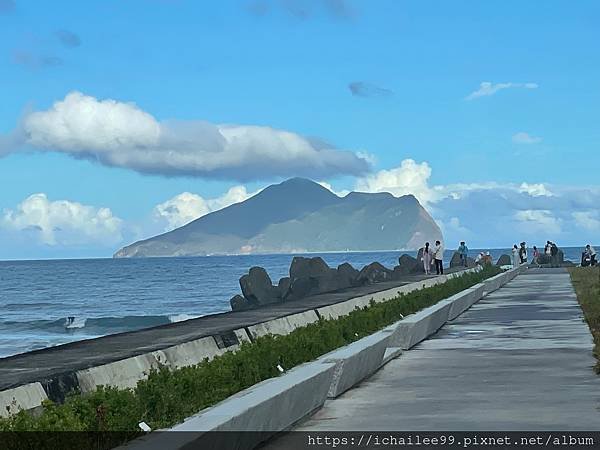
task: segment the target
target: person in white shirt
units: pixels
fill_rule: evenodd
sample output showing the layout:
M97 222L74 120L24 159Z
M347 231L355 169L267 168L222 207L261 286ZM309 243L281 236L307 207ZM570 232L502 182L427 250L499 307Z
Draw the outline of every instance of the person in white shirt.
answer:
M434 253L433 253L436 271L436 274L440 275L443 274L443 258L444 248L442 242L438 240L435 242Z
M519 263L519 250L516 244L513 246L512 253L512 259L513 267L518 267Z
M587 245L586 246L586 253L589 255L590 259L590 264L591 266L595 266L597 262L596 260L596 256L597 254L594 248L589 244Z

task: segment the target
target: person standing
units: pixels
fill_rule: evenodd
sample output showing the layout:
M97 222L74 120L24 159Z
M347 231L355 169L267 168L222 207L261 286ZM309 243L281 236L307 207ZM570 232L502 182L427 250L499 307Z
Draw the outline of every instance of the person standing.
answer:
M595 266L597 262L596 260L597 254L595 249L589 244L587 244L586 247L586 252L590 259L590 266Z
M523 264L527 262L527 251L526 244L525 242L521 242L519 252L520 264Z
M550 246L551 262L552 267L558 267L559 265L558 256L558 252L559 250L557 246L554 242L550 242Z
M518 267L519 263L519 249L517 245L515 243L512 250L512 261L513 267Z
M429 242L426 242L423 251L422 259L424 268L425 274L428 275L430 274L431 266L433 258L432 257L432 251L431 251Z
M460 258L461 265L465 267L467 267L468 263L467 260L468 248L465 243L464 241L461 241L459 246L457 250L459 254Z
M444 249L443 244L438 239L435 243L434 251L433 255L435 263L436 270L436 274L440 275L443 274L443 257Z
M536 246L534 244L533 249L533 256L532 263L534 264L538 264L540 253Z

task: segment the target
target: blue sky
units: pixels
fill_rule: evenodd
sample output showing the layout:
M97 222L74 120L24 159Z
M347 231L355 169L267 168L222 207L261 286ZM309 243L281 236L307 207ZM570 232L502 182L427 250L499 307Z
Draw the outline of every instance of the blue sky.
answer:
M451 242L466 236L476 246L506 246L523 239L552 239L575 246L595 239L600 231L598 172L599 157L600 63L598 56L600 5L595 1L497 2L471 1L250 0L207 2L180 0L126 0L54 1L0 0L0 258L107 256L123 244L167 229L249 195L269 183L294 175L312 176L340 193L357 188L415 194L432 213ZM91 131L84 115L101 124ZM151 155L144 150L153 134ZM285 137L269 130L285 130Z

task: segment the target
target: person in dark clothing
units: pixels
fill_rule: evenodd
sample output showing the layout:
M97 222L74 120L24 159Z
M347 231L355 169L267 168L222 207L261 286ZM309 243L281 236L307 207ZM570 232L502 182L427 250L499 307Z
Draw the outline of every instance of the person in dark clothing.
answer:
M440 275L443 274L443 258L444 248L442 243L438 240L435 242L434 253L433 253L436 271L436 274Z
M558 266L558 248L556 244L552 242L550 244L550 251L552 264L553 268Z

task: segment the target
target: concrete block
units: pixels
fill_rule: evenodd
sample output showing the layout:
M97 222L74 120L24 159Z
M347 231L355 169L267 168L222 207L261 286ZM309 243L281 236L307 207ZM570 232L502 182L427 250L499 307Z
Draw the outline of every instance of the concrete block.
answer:
M314 310L310 310L304 312L291 315L272 320L247 327L253 339L254 338L266 335L286 335L298 328L318 321L319 317Z
M384 330L368 336L341 348L327 354L319 358L318 361L335 364L335 370L330 388L329 387L328 397L333 398L337 397L379 369L383 363L384 356L392 333L388 330Z
M387 328L392 330L392 334L389 342L389 346L394 347L399 347L404 350L408 350L439 330L445 324L448 319L451 303L441 301L434 305L409 316Z
M498 289L504 285L509 280L509 276L507 272L504 272L481 282L485 285L485 289L486 295Z
M335 304L315 309L321 317L325 319L335 319L341 316L344 316L349 314L356 309L360 309L369 306L372 296L371 294L367 296L359 297Z
M336 364L313 362L296 367L279 377L262 382L235 395L212 407L202 411L169 430L183 433L158 433L149 435L120 448L124 450L160 450L168 448L173 450L199 448L224 448L236 450L250 450L276 433L287 429L322 406L326 400ZM231 433L237 431L245 432L252 431L252 433Z
M450 308L448 314L448 320L453 320L478 301L483 297L485 286L482 282L479 284L460 292L442 301L442 302L450 304Z
M397 358L399 356L403 353L402 349L398 347L388 347L385 352L384 357L382 362L382 366L386 364L393 359Z
M48 399L42 385L38 382L20 386L0 392L0 416L5 418L17 413L21 410L31 410L41 406L43 401Z
M405 294L413 290L420 288L412 286L417 283L415 283L411 283L406 285L374 293L360 298L366 299L370 301L371 298L375 303L380 303L388 301L395 298L399 296L403 293Z
M158 351L153 354L158 363L167 366L172 369L196 365L208 358L209 360L227 351L237 349L239 346L235 346L224 348L219 348L213 336L210 336L187 342Z
M81 392L88 392L93 391L100 385L116 387L122 389L135 387L139 381L146 378L152 369L157 369L164 366L173 369L191 366L201 363L206 359L211 359L228 351L235 351L240 345L220 347L213 336L208 336L199 339L187 342L161 350L149 353L103 365L81 370L75 373ZM250 341L245 329L233 331L238 342Z
M133 388L136 386L137 382L147 377L152 368L159 368L163 363L158 361L159 352L154 352L133 357L111 363L82 370L75 372L81 392L85 393L94 391L100 385L116 387L120 389Z
M323 307L316 310L321 317L328 319L334 319L341 316L347 315L358 308L363 308L370 305L370 302L381 303L396 298L402 294L406 295L412 292L446 282L447 278L444 274L433 278L431 278L390 289L351 299L347 301Z

